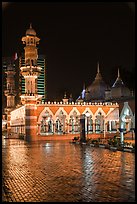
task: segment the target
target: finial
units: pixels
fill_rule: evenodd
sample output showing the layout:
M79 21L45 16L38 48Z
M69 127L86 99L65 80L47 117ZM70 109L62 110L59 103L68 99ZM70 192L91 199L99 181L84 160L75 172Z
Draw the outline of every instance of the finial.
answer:
M97 73L100 73L99 65L99 61L97 64Z
M120 76L119 67L118 70L118 79Z
M32 23L30 23L30 29L32 29Z
M66 91L64 94L64 98L66 98Z

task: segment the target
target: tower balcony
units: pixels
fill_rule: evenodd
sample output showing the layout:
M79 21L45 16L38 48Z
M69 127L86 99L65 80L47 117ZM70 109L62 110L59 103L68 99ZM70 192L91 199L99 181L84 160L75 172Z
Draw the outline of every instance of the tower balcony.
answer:
M13 77L16 73L16 72L12 70L7 70L9 71L5 71L5 74L7 74L7 76L12 76Z
M30 66L32 67L28 66L25 66L20 68L21 70L21 74L24 76L28 76L26 75L30 76L28 75L35 76L36 75L37 76L41 74L41 70L42 68L38 66Z
M29 93L27 93L20 96L21 98L22 103L24 101L35 101L42 100L42 96L37 94Z
M11 95L16 96L16 91L12 89L6 89L8 90L4 90L5 97L6 96L7 96Z

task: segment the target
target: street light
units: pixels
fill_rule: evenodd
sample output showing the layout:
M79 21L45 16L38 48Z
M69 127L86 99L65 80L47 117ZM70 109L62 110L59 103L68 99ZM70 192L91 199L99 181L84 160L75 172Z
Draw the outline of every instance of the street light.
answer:
M87 118L87 139L88 137L88 118L90 115L89 111L88 113L87 111L86 114L85 114Z

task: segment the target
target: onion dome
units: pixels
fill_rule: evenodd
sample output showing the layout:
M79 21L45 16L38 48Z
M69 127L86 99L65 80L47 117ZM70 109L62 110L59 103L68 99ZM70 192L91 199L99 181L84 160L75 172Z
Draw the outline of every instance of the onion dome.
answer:
M30 28L28 30L27 28L26 35L32 36L36 36L36 33L34 29L33 29L31 24L30 23Z
M122 80L120 76L119 69L118 70L118 75L116 80L113 85L111 89L111 94L112 98L119 98L123 97L130 96L130 91L125 85Z
M108 87L104 81L103 81L99 68L99 64L98 62L97 69L97 73L95 79L92 84L88 87L86 89L86 97L85 97L87 101L94 100L104 100L105 98L105 91Z

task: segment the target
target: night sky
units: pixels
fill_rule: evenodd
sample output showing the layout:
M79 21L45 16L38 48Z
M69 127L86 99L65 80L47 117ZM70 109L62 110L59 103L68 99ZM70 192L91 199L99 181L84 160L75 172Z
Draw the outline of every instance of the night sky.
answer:
M41 39L38 48L39 54L43 54L46 56L47 88L49 100L57 99L63 97L65 90L69 96L71 92L73 97L75 100L79 95L83 87L83 83L85 83L86 87L92 83L96 75L97 67L97 63L99 60L101 73L105 82L112 86L117 76L117 69L119 66L123 82L131 88L135 87L134 86L135 56L135 12L133 3L103 3L99 2L95 3L35 3L20 2L16 3L10 3L3 6L2 23L2 56L5 57L13 56L16 51L19 55L24 51L21 39L31 23L36 32L38 37Z

